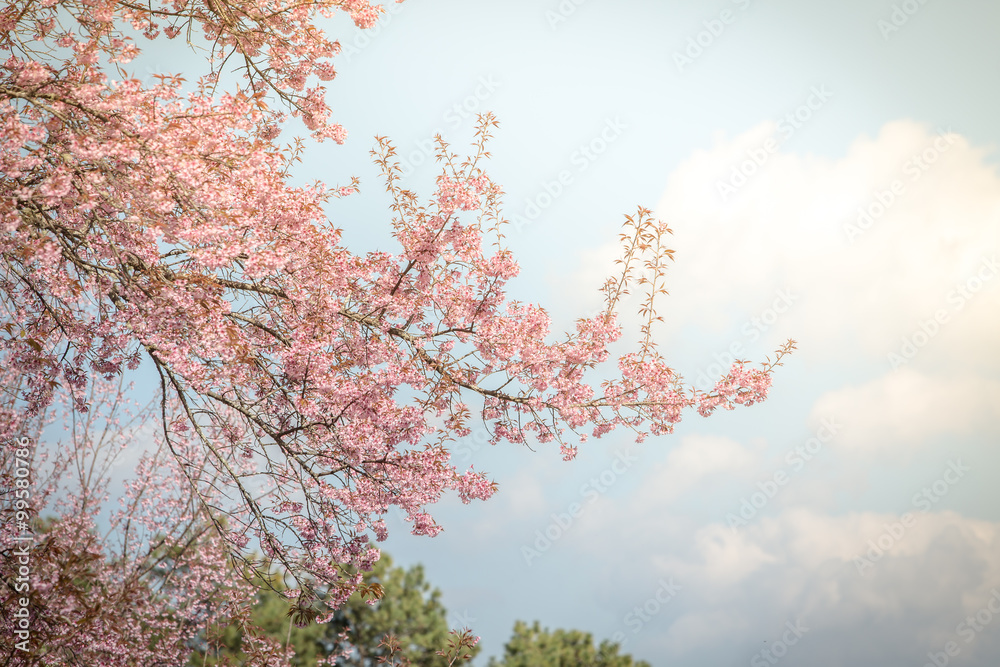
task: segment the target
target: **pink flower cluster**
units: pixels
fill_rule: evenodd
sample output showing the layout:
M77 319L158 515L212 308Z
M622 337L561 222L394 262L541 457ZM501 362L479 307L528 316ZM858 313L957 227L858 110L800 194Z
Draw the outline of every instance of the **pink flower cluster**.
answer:
M24 542L24 530L18 530L11 503L0 504L0 572L8 582L21 565L18 554L26 551L30 575L20 590L7 586L0 588L0 605L7 610L25 607L30 632L21 649L13 647L19 620L11 612L0 617L0 633L12 639L3 645L7 662L14 665L88 664L114 667L141 664L188 665L193 653L214 640L213 633L231 624L249 630L256 588L236 573L230 563L228 547L211 527L191 491L192 480L183 463L197 466L205 461L205 452L193 442L176 440L173 444L183 460L171 458L162 442L141 458L115 509L107 507L108 479L95 472L114 466L135 432L136 423L152 415L124 399L130 388L98 380L87 393L92 410L67 426L65 439L46 445L40 430L47 420L36 419L23 426L32 444L30 504L34 514L47 520L32 523L33 541ZM247 665L290 666L291 653L274 641L261 638L246 647ZM17 458L6 443L0 446L0 477L7 478ZM200 492L205 502L227 504L207 483ZM72 405L65 405L51 416L67 421ZM109 508L111 517L99 531L95 518Z
M95 380L120 376L146 358L162 383L166 441L217 538L193 567L207 582L222 550L242 559L252 547L296 579L302 605L323 597L334 608L355 590L361 578L346 573L379 557L369 540L386 539L385 515L392 506L401 509L417 534L436 535L441 529L427 509L451 491L467 502L489 498L497 488L485 472L457 469L445 444L469 434L470 402L482 403L474 418L487 424L492 442L556 442L564 459L577 455L577 444L625 426L642 437L669 433L688 407L701 412L764 400L773 370L734 368L708 396L686 387L655 350L649 331L658 281L650 281L641 352L617 358L617 373L607 368L610 346L622 335L615 312L622 293L645 284L633 274L638 265L661 270L670 253L662 244L669 230L645 211L627 219L622 276L606 284L607 309L556 337L543 307L509 300L506 289L519 267L502 242L501 190L482 169L493 117L481 117L475 154L462 163L439 141L443 172L428 203L402 187L392 145L381 139L378 156L392 201L391 222L398 249L357 254L344 246L322 208L358 187L293 186L289 175L298 153L274 144L285 116L266 103L269 88L319 137L343 141L344 129L330 121L322 88L307 85L313 75L330 78L334 71L322 63L337 51L314 22L339 8L367 27L379 11L364 0L306 3L291 0L121 3L110 0L67 0L0 10L0 22L15 31L40 29L67 46L64 61L56 50L9 58L0 69L0 303L8 324L0 330L0 356L17 379L9 431L44 411L61 389L82 413ZM111 83L98 67L102 57L124 61L135 47L116 27L128 22L149 37L178 35L182 9L212 42L214 70L185 95L176 76L148 86L134 79ZM246 87L223 93L214 89L222 56L234 50L248 67ZM188 508L135 488L137 504L162 503L165 520L182 522ZM80 544L89 527L70 521L65 528ZM46 22L57 15L76 29L60 34Z

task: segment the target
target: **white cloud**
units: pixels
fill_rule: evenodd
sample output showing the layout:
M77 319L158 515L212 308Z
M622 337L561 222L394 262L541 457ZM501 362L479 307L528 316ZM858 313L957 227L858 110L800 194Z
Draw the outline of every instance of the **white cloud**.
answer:
M953 512L913 512L905 525L901 515L865 512L833 517L798 508L762 520L737 533L718 523L694 528L685 541L651 535L639 550L661 555L650 560L645 578L651 582L664 577L673 577L682 590L667 612L652 620L629 646L639 655L702 656L706 646L718 646L735 653L743 646L757 646L747 638L777 639L775 632L787 622L799 620L810 630L796 650L796 664L831 665L849 664L857 646L865 645L863 656L889 655L905 664L957 638L956 625L985 605L1000 581L1000 524L963 517ZM608 548L603 555L612 566L636 568L632 552ZM998 648L1000 635L992 632L976 638L977 645L962 649L968 654ZM662 508L650 508L639 520L662 516ZM639 588L630 596L639 600L649 585ZM844 643L843 637L853 637L858 645ZM720 664L735 659L731 653ZM591 531L611 528L591 526Z
M777 290L787 288L799 295L794 306L766 332L767 350L791 336L800 341L800 355L838 361L857 350L869 357L884 359L936 312L944 309L950 319L916 360L922 363L941 361L1000 369L1000 352L992 342L1000 335L1000 277L994 273L959 307L956 289L972 281L992 257L1000 258L1000 181L994 168L984 163L984 153L958 134L946 134L909 120L888 123L876 138L859 137L841 159L833 160L778 151L768 156L762 168L724 202L718 190L754 149L763 147L776 128L767 123L729 141L720 135L712 149L697 151L672 173L656 214L675 230L669 244L677 251L667 279L670 295L660 303L667 333L677 335L683 326L739 334L742 325L768 308ZM597 285L610 267L618 247L610 243L588 257L574 282ZM859 227L859 208L873 216L870 226L863 217Z
M844 387L825 393L814 405L810 419L815 422L828 415L837 415L844 423L844 428L834 441L835 445L850 448L878 449L915 447L942 435L969 435L996 430L995 410L1000 403L1000 383L975 376L944 378L931 377L904 367L861 385Z
M736 439L687 433L659 465L644 469L637 489L626 497L607 496L576 523L570 543L610 575L603 595L642 602L658 579L673 577L683 591L627 645L634 655L697 659L705 664L743 664L790 621L802 619L811 629L785 663L821 667L848 664L917 664L955 638L957 623L983 606L1000 582L1000 524L946 512L927 513L897 536L900 515L866 511L835 513L869 499L911 501L905 470L867 467L868 452L885 451L894 458L948 435L950 448L967 448L972 438L997 432L993 413L1000 401L1000 271L993 268L1000 257L1000 177L967 140L907 120L887 124L875 138L859 137L838 160L775 152L743 188L723 202L717 184L776 131L766 124L730 141L721 136L711 148L696 152L672 173L657 214L673 227L676 259L669 272L670 296L661 301L666 348L694 349L726 340L751 342L742 329L773 308L779 289L794 294L793 305L770 321L758 348L765 352L793 336L816 375L803 374L802 396L820 396L781 417L813 423L830 416L843 425L824 453L741 529L734 531L721 519L784 464L774 454L800 442L747 445ZM610 245L593 251L574 280L574 295L607 274L618 248ZM981 633L962 650L963 660L1000 653L1000 633ZM989 480L969 478L961 493L990 497ZM889 547L860 572L857 558L867 556L870 540ZM857 228L860 207L873 217L866 229ZM890 352L904 356L905 363L892 364ZM723 348L703 350L706 360Z
M759 456L736 441L722 436L702 435L691 435L682 438L679 444L672 448L665 461L644 472L642 489L637 493L643 503L664 504L699 486L711 475L726 473L737 473L754 469L759 461Z

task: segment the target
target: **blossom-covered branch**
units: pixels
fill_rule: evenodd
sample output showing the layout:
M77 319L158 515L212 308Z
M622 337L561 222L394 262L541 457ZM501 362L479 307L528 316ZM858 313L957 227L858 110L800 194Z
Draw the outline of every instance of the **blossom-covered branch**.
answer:
M278 565L296 580L301 611L322 599L329 610L340 605L359 583L344 567L366 567L379 557L369 538L385 539L388 508L400 507L418 535L440 531L427 509L450 490L466 502L491 497L497 486L480 471L455 468L446 443L468 435L475 417L497 442L557 441L566 459L576 454L576 443L625 426L639 437L669 433L689 407L703 414L765 399L773 370L792 343L760 370L737 364L707 395L686 386L657 351L652 332L670 249L665 245L669 229L643 208L625 221L621 274L605 284L606 309L557 337L543 308L507 299L506 287L519 268L503 241L502 189L485 172L487 142L497 122L481 116L473 155L461 161L438 139L441 174L428 202L402 187L392 145L381 137L375 153L393 202L389 217L398 250L352 253L325 216L323 206L359 187L291 186L289 175L300 150L274 143L284 116L266 103L276 96L320 138L342 139L318 88L305 89L310 76L333 76L325 60L337 52L315 21L340 7L364 28L379 11L362 0L321 3L173 2L147 6L106 0L16 3L0 13L4 46L13 53L0 70L0 226L0 305L6 318L0 353L19 378L0 427L5 438L47 407L59 386L73 394L77 411L87 411L87 388L151 362L161 381L161 434L198 506L230 552L263 577ZM209 41L210 70L186 96L176 75L149 87L130 77L112 82L101 59L118 68L138 51L120 25L131 25L149 38L200 34ZM609 346L621 336L617 309L630 288L644 289L639 351L610 361ZM219 68L234 57L242 66L244 86L219 92Z

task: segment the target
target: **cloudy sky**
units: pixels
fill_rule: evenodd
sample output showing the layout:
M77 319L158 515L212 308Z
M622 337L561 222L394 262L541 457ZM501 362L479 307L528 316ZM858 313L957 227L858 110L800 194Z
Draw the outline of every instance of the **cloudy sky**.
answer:
M385 549L403 564L424 563L431 581L443 590L452 625L469 624L482 638L483 658L500 653L516 619L588 631L657 666L800 665L995 666L1000 660L1000 426L1000 181L996 169L1000 4L982 1L604 0L409 0L391 7L378 28L363 34L343 20L329 24L345 48L330 92L336 117L351 133L346 145L311 148L300 173L338 185L360 176L363 190L330 210L356 250L389 245L389 216L369 154L376 133L394 140L413 188L427 195L436 172L425 147L437 131L459 148L472 140L473 112L492 110L501 123L493 141L491 175L504 187L509 243L523 267L512 294L541 303L563 327L600 304L597 289L612 266L623 215L646 205L672 226L675 251L658 338L666 355L692 384L703 383L736 356L759 363L789 337L800 347L778 372L767 403L703 419L692 413L672 435L634 446L624 434L591 443L567 464L554 448L483 447L475 434L456 446L456 459L493 473L501 492L486 504L443 503L436 514L446 531L436 539L412 538L399 518Z

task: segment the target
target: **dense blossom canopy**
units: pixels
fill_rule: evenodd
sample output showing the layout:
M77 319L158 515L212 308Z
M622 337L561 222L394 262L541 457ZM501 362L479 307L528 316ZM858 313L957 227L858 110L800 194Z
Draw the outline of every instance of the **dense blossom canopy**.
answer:
M519 268L502 241L501 189L484 170L493 117L481 117L474 154L459 159L439 140L437 189L426 203L402 186L391 143L380 138L375 154L394 204L387 218L399 247L391 252L352 253L324 215L324 205L357 191L357 185L293 187L289 178L298 152L276 143L288 116L300 118L315 140L344 141L316 80L331 80L338 47L321 29L321 19L345 10L360 28L372 26L381 10L364 0L181 0L135 3L118 0L17 0L0 10L0 39L6 58L0 68L0 306L4 311L0 348L6 374L0 440L12 438L49 406L56 391L69 391L77 411L86 412L90 387L149 361L162 382L162 441L224 552L263 572L279 565L293 576L301 610L341 605L361 581L344 567L367 568L379 556L368 540L386 538L385 514L392 505L403 510L417 534L435 535L440 529L426 509L450 489L466 501L489 498L497 486L480 471L455 469L446 444L482 424L494 442L556 441L571 459L579 442L627 426L643 437L669 433L688 407L703 414L765 399L776 359L757 371L738 363L706 394L686 386L656 350L651 330L668 260L667 227L643 208L625 221L621 270L605 284L606 309L557 337L543 308L506 299L505 288ZM126 72L143 37L208 45L208 72L185 94L176 75L146 86ZM616 309L630 288L642 291L642 335L637 349L603 372L610 345L621 336ZM242 84L222 91L225 68L234 66L243 74Z

